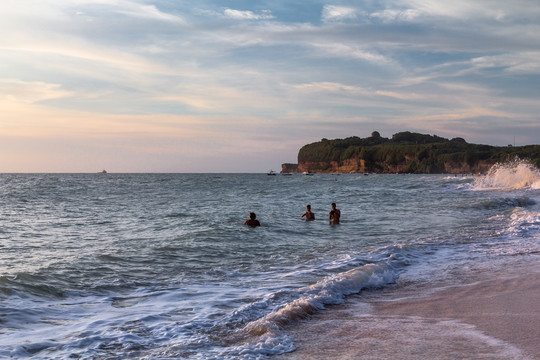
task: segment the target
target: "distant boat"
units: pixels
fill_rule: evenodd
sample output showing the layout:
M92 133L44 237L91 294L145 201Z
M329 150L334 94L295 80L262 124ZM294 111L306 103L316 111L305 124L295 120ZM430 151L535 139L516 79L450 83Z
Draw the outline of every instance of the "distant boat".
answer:
M314 174L310 172L303 172L304 175L311 176Z
M107 171L105 170L103 170L98 173L107 174Z
M277 174L274 170L271 170L266 174L270 176L275 176Z

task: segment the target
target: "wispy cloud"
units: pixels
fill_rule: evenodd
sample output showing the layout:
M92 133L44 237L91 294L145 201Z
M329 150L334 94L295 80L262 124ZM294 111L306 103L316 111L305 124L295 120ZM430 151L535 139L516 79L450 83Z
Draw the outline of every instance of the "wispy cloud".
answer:
M46 100L66 98L74 96L74 92L67 91L62 89L62 85L58 84L54 84L36 81L28 82L16 79L0 79L0 97L5 101L20 103L26 103L31 104Z
M357 9L352 7L339 6L333 5L324 5L322 12L321 17L324 22L330 22L348 20L357 18L357 15L361 12Z
M183 23L185 22L183 18L179 16L164 12L160 10L154 5L143 5L132 2L126 1L122 1L118 3L117 8L113 8L117 13L126 15L132 17L165 21Z
M311 83L297 84L293 86L296 89L307 92L321 92L344 93L368 95L370 94L370 91L361 87L348 85L340 83L330 82L320 82L318 83Z
M255 13L251 11L245 10L225 9L224 14L225 16L233 19L246 20L266 20L274 18L270 10L264 10L259 13Z
M481 0L473 1L461 0L449 1L427 0L398 0L396 1L388 1L382 2L383 6L381 10L372 12L371 16L389 20L411 20L418 17L422 17L425 19L454 19L461 22L475 20L479 21L483 20L508 21L515 19L533 19L538 16L540 9L534 0L517 0L510 2L502 0Z
M495 111L491 109L484 108L478 107L479 108L464 109L460 111L449 112L432 114L424 116L419 116L409 120L425 122L429 122L443 120L462 120L478 118L483 117L492 117L511 118L511 114L501 111Z
M385 10L374 12L370 14L370 18L377 18L385 22L389 22L400 21L409 22L414 20L421 15L421 11L414 9L396 10L398 9L385 9Z
M313 43L312 46L322 51L326 56L330 56L342 58L356 59L361 60L375 64L382 65L388 64L392 62L392 60L385 56L374 51L367 50L357 46L350 45L346 43L332 43Z
M388 91L379 90L375 92L377 95L389 97L402 100L413 100L426 99L426 97L416 93L406 93L402 92Z
M532 74L540 74L540 51L536 52L532 51L530 52L524 52L516 54L507 54L488 56L476 57L471 60L471 65L476 69L485 69L502 68L506 71L515 73Z

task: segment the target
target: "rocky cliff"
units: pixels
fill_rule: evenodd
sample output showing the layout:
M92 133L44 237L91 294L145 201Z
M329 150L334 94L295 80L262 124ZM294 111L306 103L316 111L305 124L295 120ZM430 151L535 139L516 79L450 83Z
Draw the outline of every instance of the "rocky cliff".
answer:
M493 164L516 157L526 159L540 168L540 145L498 147L486 145L469 144L463 138L455 138L451 140L436 136L407 132L397 133L390 139L380 137L379 133L374 132L371 137L365 138L354 137L333 140L323 139L321 141L303 146L299 151L298 158L298 164L282 164L282 173L308 172L331 173L452 173L485 173Z

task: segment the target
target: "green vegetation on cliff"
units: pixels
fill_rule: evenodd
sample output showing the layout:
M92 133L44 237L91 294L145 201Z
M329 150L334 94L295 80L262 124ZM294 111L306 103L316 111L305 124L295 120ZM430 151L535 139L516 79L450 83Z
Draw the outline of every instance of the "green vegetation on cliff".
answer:
M303 146L298 153L298 160L299 168L315 172L336 171L345 163L358 162L361 166L362 171L377 172L438 173L468 171L486 171L491 165L516 157L529 160L535 166L540 167L540 145L498 147L486 145L469 144L462 138L447 139L438 136L407 132L401 132L393 135L391 139L385 138L374 132L370 138L352 137L332 140L324 139L318 142Z

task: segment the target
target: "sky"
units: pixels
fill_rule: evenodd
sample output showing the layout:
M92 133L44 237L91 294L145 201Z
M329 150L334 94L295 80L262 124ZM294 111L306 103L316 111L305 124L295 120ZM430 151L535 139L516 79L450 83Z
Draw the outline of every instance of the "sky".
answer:
M81 0L4 0L0 9L0 172L146 172L263 172L280 169L281 163L296 163L299 148L323 138L367 137L375 130L386 138L404 130L452 138L461 137L472 143L506 146L540 144L540 3L536 0L382 0L340 1L274 0L270 1Z

